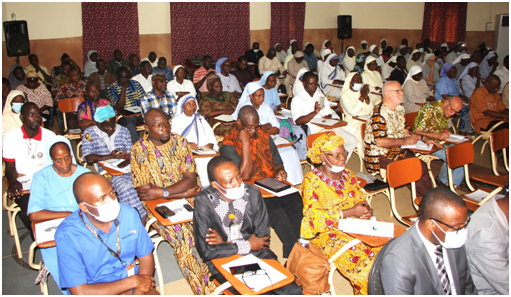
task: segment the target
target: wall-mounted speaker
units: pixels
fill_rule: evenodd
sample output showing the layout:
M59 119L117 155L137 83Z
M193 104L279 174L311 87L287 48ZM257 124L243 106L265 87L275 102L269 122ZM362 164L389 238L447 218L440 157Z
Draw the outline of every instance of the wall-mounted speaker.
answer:
M3 23L5 36L5 41L7 53L9 57L30 55L30 44L29 39L27 21L7 21Z
M337 19L338 23L338 39L351 39L352 37L352 16L350 15L339 15Z

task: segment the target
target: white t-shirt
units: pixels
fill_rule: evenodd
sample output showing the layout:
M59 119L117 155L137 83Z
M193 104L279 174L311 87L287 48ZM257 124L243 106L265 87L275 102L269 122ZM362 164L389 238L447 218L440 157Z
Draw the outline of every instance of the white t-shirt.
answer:
M296 120L301 117L309 114L314 111L315 102L319 102L319 99L324 96L318 88L312 98L306 90L300 91L293 99L291 103L291 111L293 120L296 124ZM324 97L324 108L314 117L321 118L328 115L332 115L332 119L338 119L337 114L330 108L329 101Z
M242 93L242 92L241 88L237 79L234 75L230 74L229 73L227 77L220 73L217 73L218 77L219 76L223 86L222 91L225 91L231 93L235 91Z
M182 84L179 84L175 78L167 83L167 91L171 94L176 98L178 97L176 92L189 92L190 94L191 95L195 97L196 96L196 92L195 88L193 84L190 80L184 79Z
M152 74L148 76L147 80L141 73L132 77L131 80L134 80L140 83L146 93L150 92L153 88L152 83Z
M49 139L55 135L55 133L49 130L40 127L39 134L33 138L28 138L22 126L22 127L12 130L5 134L3 141L3 159L7 162L15 162L16 169L19 174L25 176L17 178L24 186L26 183L21 181L31 181L33 174L45 167L46 159L47 157L46 144Z

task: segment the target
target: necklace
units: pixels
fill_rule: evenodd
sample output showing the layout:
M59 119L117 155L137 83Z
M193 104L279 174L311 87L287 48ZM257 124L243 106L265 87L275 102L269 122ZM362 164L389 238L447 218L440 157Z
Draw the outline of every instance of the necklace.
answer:
M37 151L37 147L39 142L37 140L36 145L34 151L34 153L32 155L30 154L31 150L31 139L27 140L29 141L25 140L25 142L27 146L28 151L28 155L29 155L31 159L35 159L35 152Z
M69 204L72 204L72 200L68 192L68 190L62 181L62 179L55 168L56 167L53 167L58 177L58 179L60 182L65 191L66 195L67 196L69 200ZM72 176L74 173L74 172L70 175Z

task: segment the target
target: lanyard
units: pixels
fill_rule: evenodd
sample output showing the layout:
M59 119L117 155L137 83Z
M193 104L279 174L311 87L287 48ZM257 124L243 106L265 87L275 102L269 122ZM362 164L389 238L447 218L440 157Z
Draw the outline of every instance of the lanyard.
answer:
M117 219L114 220L114 224L116 225L116 234L117 238L116 241L117 253L116 253L106 245L102 239L97 233L97 232L88 225L84 220L82 215L82 211L80 210L79 214L82 221L89 230L106 248L110 253L120 261L122 266L125 267L127 266L127 263L120 258L120 254L121 252L120 248L119 227L119 223Z

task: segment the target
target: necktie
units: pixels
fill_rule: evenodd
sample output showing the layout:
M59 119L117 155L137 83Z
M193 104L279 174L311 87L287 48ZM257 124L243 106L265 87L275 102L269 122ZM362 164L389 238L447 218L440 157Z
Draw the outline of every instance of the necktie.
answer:
M436 266L442 287L445 294L446 295L450 295L451 293L450 283L448 277L445 266L443 256L443 252L442 247L441 245L436 248L435 252L436 256Z

